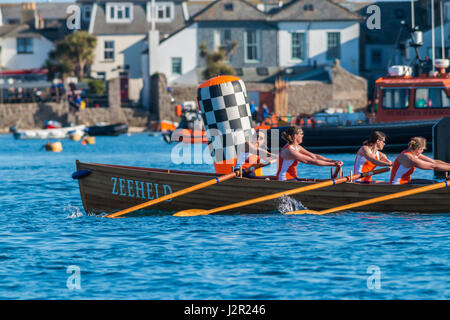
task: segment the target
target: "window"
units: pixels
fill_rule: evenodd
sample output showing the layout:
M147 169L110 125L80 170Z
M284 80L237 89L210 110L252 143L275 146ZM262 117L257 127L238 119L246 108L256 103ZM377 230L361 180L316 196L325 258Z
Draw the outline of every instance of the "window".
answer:
M172 74L176 74L181 75L182 73L182 58L178 57L173 57L172 60Z
M381 66L382 64L382 50L380 49L372 49L371 54L371 64L374 66Z
M97 72L97 79L105 80L106 78L106 72Z
M399 8L398 8L394 10L394 14L397 19L404 19L405 17L405 11L403 9Z
M327 59L340 59L341 54L340 49L340 33L338 32L331 32L327 33Z
M445 21L450 21L450 4L449 2L445 2L444 5L444 13L445 11L444 17Z
M418 88L416 90L415 103L415 107L420 109L427 108L450 108L450 99L445 89L443 88Z
M224 5L224 9L227 11L233 11L233 3L227 3Z
M133 4L131 3L108 3L106 6L107 17L106 21L111 23L124 23L131 22L133 18Z
M104 44L104 60L111 61L113 61L115 57L114 46L114 41L105 41Z
M237 76L243 76L243 69L241 68L234 68L235 71Z
M260 57L259 56L259 41L258 32L255 30L247 30L244 35L245 49L245 58L246 62L258 62Z
M436 46L435 49L435 58L438 59L442 59L442 46ZM446 58L450 57L450 47L445 47L445 51L444 53L446 57ZM429 58L431 59L432 57L432 48L430 47L428 47L427 52Z
M389 88L384 88L383 91L383 105L382 103L383 108L388 109L405 109L409 107L409 88L397 88L393 89Z
M92 11L92 7L90 6L85 6L81 7L83 8L83 20L87 21L90 20Z
M221 47L228 49L232 43L232 41L231 30L227 29L223 29L225 30L215 30L215 35L214 33L215 38L214 40L215 44L215 48L216 50Z
M33 38L17 38L17 53L20 54L32 54L33 52Z
M174 4L171 2L157 2L159 3L155 3L155 17L154 17L156 22L169 22L173 20L174 18ZM151 22L152 18L152 6L151 2L147 2L147 10L148 14L147 17L149 22Z
M264 76L269 75L268 68L266 67L260 67L255 69L257 69L257 74L261 76Z
M296 33L291 33L291 58L297 60L301 60L305 58L305 50L304 37L304 33L294 32Z

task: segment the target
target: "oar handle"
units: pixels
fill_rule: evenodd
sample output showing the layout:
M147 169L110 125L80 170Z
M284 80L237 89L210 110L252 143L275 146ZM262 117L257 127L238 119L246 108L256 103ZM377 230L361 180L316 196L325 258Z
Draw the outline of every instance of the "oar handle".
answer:
M250 173L248 172L252 172L260 168L262 168L272 164L273 163L277 161L276 159L273 159L268 162L263 164L261 163L254 164L251 166L243 170L243 172Z
M390 167L385 167L387 168L383 168L367 172L361 173L343 177L338 179L333 179L331 180L335 183L334 184L351 181L357 180L361 178L370 176L387 172L391 170Z

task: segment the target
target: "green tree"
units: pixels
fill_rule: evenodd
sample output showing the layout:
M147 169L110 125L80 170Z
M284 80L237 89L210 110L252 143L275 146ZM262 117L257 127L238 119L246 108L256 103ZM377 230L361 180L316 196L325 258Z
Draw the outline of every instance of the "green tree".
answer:
M68 35L62 40L57 43L55 49L50 52L48 62L51 65L57 66L57 69L61 72L74 75L81 81L84 77L84 73L85 67L93 63L94 52L97 42L96 37L91 35L85 31L77 31Z
M203 72L203 77L206 79L219 75L235 75L235 70L225 62L230 59L229 58L235 51L238 44L237 41L233 41L231 45L227 48L222 46L217 49L217 50L210 52L207 51L207 46L205 42L202 42L199 47L200 51L200 56L205 59L206 64L206 68Z

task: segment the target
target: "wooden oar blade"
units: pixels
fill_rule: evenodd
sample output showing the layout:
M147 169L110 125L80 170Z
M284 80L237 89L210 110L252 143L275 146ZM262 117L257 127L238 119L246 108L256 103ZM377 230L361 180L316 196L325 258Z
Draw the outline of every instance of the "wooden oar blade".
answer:
M321 214L317 211L313 210L297 210L299 211L295 211L283 213L286 215L303 214Z
M180 211L174 214L173 216L185 217L190 216L207 215L207 210L199 209L190 209L186 210Z

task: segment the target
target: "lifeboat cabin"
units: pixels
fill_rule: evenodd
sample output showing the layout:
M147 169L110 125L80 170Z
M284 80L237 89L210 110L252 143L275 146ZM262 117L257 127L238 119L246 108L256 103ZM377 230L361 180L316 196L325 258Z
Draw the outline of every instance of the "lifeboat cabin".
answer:
M373 108L376 112L376 123L387 122L418 121L438 119L445 116L450 116L450 75L445 71L449 66L449 60L443 59L438 59L435 65L439 72L431 73L428 75L424 74L417 77L412 77L412 68L408 66L393 66L389 68L389 76L380 78L375 82L374 103Z

